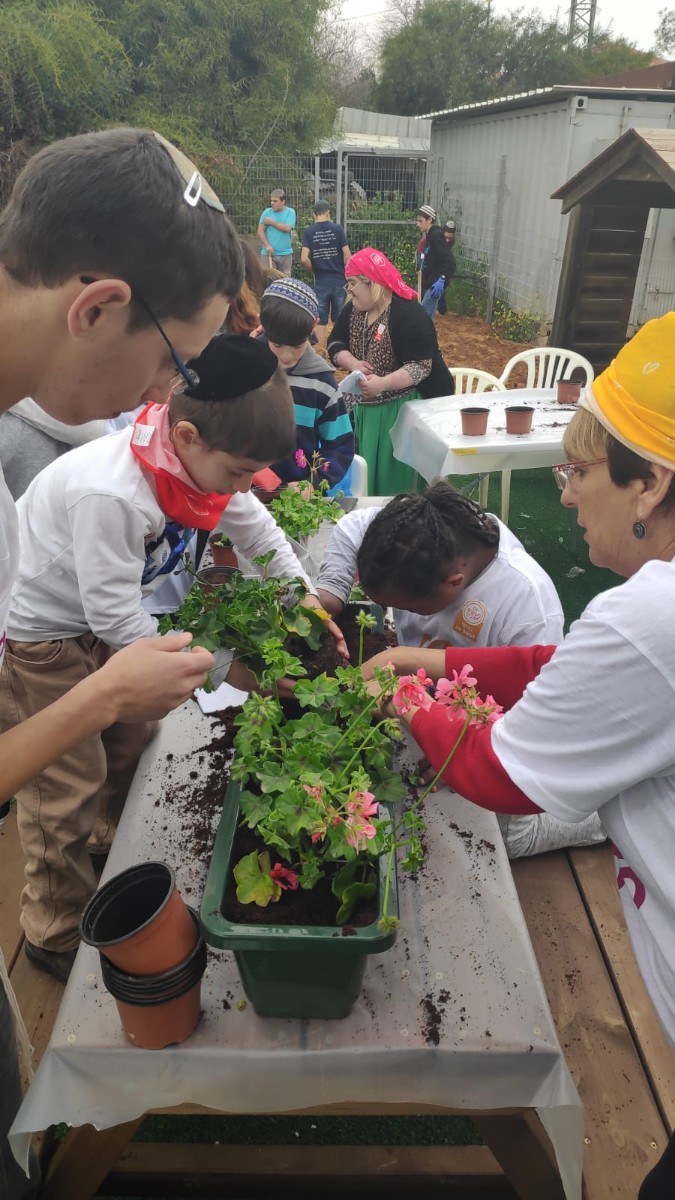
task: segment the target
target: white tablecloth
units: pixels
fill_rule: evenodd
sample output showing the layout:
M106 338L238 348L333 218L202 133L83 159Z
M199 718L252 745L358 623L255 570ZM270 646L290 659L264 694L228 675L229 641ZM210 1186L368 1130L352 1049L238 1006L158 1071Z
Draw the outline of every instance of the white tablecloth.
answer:
M512 469L551 466L563 460L562 440L565 429L576 408L556 404L556 389L514 389L507 391L413 401L404 404L391 431L394 456L414 469L429 483L437 476L473 474ZM532 431L529 435L506 435L504 408L508 405L529 404L535 407ZM487 435L480 437L466 436L461 433L460 409L473 405L490 408Z
M202 993L203 1020L184 1045L155 1052L132 1047L122 1034L113 1000L102 986L97 952L82 945L47 1050L13 1126L13 1135L24 1135L58 1122L104 1128L133 1119L149 1109L191 1102L232 1113L274 1113L342 1102L415 1103L472 1109L529 1106L536 1108L554 1144L568 1200L580 1199L584 1112L562 1055L494 816L444 789L426 800L429 855L416 881L401 872L401 926L394 950L369 960L362 994L349 1018L339 1022L259 1019L249 1004L237 1007L244 997L233 956L225 952L210 952ZM198 905L206 869L196 861L191 833L194 823L183 803L209 772L209 746L219 726L190 702L166 718L139 766L103 879L139 861L158 858L173 864L187 902ZM438 1012L437 1033L429 1022L427 999ZM17 1150L26 1139L16 1136Z

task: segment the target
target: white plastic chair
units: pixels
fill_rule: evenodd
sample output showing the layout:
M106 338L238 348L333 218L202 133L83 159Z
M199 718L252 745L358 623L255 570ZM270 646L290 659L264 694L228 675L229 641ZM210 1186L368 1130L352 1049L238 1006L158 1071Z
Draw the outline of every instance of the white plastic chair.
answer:
M364 497L368 495L368 466L366 460L361 456L355 453L352 462L351 490L352 495Z
M494 375L481 369L466 367L457 367L453 366L451 370L455 383L455 395L477 394L492 391L504 391L501 381ZM489 474L480 476L479 483L479 504L485 509L488 500Z
M585 376L583 383L584 387L593 381L594 373L592 366L583 356L574 351L556 347L543 347L526 350L513 356L507 363L500 377L500 386L504 388L514 368L523 362L527 368L526 388L551 388L561 379L569 379L575 369L583 370Z
M475 394L493 390L504 390L500 379L486 371L475 368L452 366L451 373L455 382L455 394Z
M575 369L584 371L583 387L589 384L594 380L594 371L589 361L575 351L557 347L541 347L527 350L513 356L507 363L500 377L500 384L504 389L514 368L519 364L525 364L527 368L526 388L552 388L560 379L569 379ZM502 472L501 487L501 519L508 524L511 471L506 469Z

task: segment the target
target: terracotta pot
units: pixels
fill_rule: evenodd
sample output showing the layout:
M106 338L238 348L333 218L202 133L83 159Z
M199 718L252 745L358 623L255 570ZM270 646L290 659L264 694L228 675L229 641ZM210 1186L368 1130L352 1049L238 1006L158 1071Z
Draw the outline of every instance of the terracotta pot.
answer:
M576 404L580 398L581 384L577 382L567 381L560 380L557 384L557 403L568 405Z
M228 581L234 575L239 573L238 568L227 566L215 565L211 567L207 567L199 571L196 576L197 581L203 588L205 592L210 593L214 592L220 586Z
M525 405L519 406L507 406L505 410L506 420L506 432L510 434L523 435L531 432L534 409L530 406Z
M198 939L194 948L187 958L171 970L151 975L136 975L123 972L101 955L101 962L103 982L115 999L123 1028L129 1041L140 1048L157 1049L184 1041L194 1030L199 1021L201 1001L201 982L207 959L205 942L199 935L197 914L188 909Z
M84 942L95 947L120 969L136 975L152 975L170 970L185 960L195 948L198 932L192 915L177 889L173 869L162 862L148 862L125 870L107 882L90 900L80 920L80 934Z
M214 565L217 567L230 567L236 569L239 567L237 556L232 543L228 541L227 544L221 544L218 539L222 535L217 535L209 540L209 544L211 551Z
M475 406L465 407L460 410L462 427L462 434L469 436L481 436L486 434L488 421L489 410L487 407Z

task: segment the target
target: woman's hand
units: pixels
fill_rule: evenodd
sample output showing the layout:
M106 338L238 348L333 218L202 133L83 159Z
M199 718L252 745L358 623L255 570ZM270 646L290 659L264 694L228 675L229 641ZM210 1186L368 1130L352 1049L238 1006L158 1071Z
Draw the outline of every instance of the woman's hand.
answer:
M382 377L374 374L372 374L367 377L358 381L359 388L364 399L373 399L387 389L386 376Z
M373 366L366 360L359 360L347 350L340 350L334 357L335 365L340 369L350 371L359 370L366 375L373 374Z

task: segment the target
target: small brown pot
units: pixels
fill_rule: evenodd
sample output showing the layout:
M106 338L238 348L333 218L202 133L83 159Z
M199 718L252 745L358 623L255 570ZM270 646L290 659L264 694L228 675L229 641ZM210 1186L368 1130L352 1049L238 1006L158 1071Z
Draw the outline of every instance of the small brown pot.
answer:
M235 574L239 573L237 568L230 566L218 566L214 565L203 569L198 572L196 576L197 581L203 588L205 592L210 593L214 592L218 587L225 583Z
M209 543L212 555L214 565L217 567L230 567L238 570L238 563L237 556L232 543L228 541L225 545L219 541L220 534L215 537L210 539Z
M146 976L169 971L185 960L195 948L199 934L193 917L177 889L173 869L162 862L148 862L128 869L115 876L96 892L85 909L80 922L80 934L84 942L97 948L118 968L135 975Z
M199 935L197 914L189 910L197 940L195 947L185 960L169 971L148 976L134 975L121 971L101 955L102 978L107 989L114 997L126 1036L133 1045L147 1049L159 1049L182 1042L192 1033L199 1021L201 997L201 981L207 962L205 941Z
M507 406L505 410L506 420L506 432L509 434L521 435L528 434L531 432L534 409L530 406L517 406Z
M577 382L565 381L560 380L557 384L557 403L568 405L576 404L580 398L581 384Z
M475 406L461 408L460 412L462 427L462 434L469 436L481 436L486 434L488 421L489 410L487 407Z

